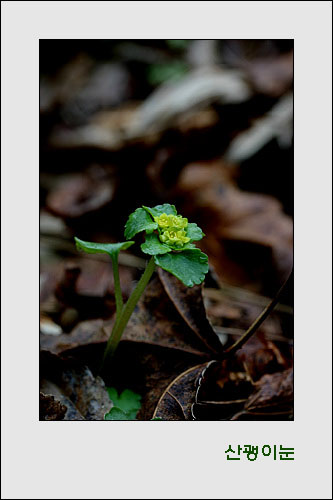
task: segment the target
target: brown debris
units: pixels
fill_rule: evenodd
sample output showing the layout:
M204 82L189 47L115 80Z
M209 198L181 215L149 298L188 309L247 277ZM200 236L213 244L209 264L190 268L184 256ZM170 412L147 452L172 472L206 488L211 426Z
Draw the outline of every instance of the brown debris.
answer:
M101 175L93 170L85 174L73 174L62 181L54 190L49 193L46 202L48 210L55 215L67 219L76 219L87 214L98 211L108 205L112 201L114 194L114 187L112 181L105 178L105 175Z
M153 418L160 418L163 420L192 420L191 408L194 401L196 382L201 373L203 368L205 365L198 365L187 370L176 378L166 389L162 395L153 414Z
M266 195L243 192L236 185L232 177L232 170L219 161L188 164L182 171L177 186L177 194L185 200L183 210L189 218L193 218L204 230L207 235L200 243L201 248L207 252L218 275L224 280L232 284L245 285L259 279L269 281L277 288L288 275L292 267L293 251L293 226L291 218L284 214L280 203L274 198Z
M41 353L40 379L40 391L47 396L51 396L68 410L62 419L67 420L103 420L105 415L110 409L112 405L105 387L103 380L99 377L94 377L89 368L74 360L61 358L43 350Z
M39 404L40 404L39 411L39 420L63 420L65 416L67 410L66 406L61 404L59 401L55 400L54 396L46 395L40 392L40 397Z
M169 273L158 267L158 274L166 292L180 314L187 324L206 346L210 350L216 353L222 352L222 346L211 325L207 317L203 301L202 290L202 284L189 288L182 284L179 280Z

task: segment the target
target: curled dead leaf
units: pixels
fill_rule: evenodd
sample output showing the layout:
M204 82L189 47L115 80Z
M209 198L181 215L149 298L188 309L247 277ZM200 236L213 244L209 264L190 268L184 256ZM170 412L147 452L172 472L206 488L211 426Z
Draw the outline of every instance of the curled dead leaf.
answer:
M204 368L197 382L197 387L191 411L194 419L201 420L288 420L292 418L293 406L293 377L291 368L283 371L265 375L255 384L236 359L229 359L222 361L210 361Z
M207 317L202 294L202 285L198 285L191 288L185 286L174 276L158 267L158 274L160 279L167 294L181 316L190 328L210 351L217 353L221 353L223 349L222 345L212 327Z
M207 364L202 364L191 368L182 373L173 380L165 390L160 398L153 415L153 418L160 418L163 420L192 420L191 408L194 401L197 380L201 375L203 368L207 366Z
M221 362L217 361L210 361L202 372L198 382L192 408L192 415L195 420L230 420L234 414L240 411L244 406L249 396L253 391L253 385L250 379L239 364L233 360L225 360Z

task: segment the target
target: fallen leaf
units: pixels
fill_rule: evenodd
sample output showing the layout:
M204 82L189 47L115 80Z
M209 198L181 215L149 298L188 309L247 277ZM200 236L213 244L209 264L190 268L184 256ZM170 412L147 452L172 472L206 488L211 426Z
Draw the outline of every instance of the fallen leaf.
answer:
M289 367L289 369L272 374L266 374L256 383L256 390L246 403L245 408L249 414L261 413L266 414L277 412L291 414L293 409L293 369Z
M269 374L280 371L288 367L288 361L282 354L277 347L272 341L266 340L264 336L257 334L246 342L242 348L235 353L236 358L242 363L246 372L254 382L258 381L264 374Z
M230 420L234 414L243 409L248 397L253 391L253 384L241 365L235 359L227 359L221 362L219 361L211 361L204 369L199 380L192 408L192 414L194 419L199 420Z
M115 311L114 282L112 267L110 259L105 261L88 257L87 258L74 257L58 264L53 270L49 267L48 271L41 274L41 311L49 320L41 321L41 331L50 331L45 322L53 320L65 333L70 332L80 321L95 318L107 319L112 317ZM124 300L127 299L132 290L134 274L133 270L120 264L119 272Z
M55 354L60 354L67 350L82 346L93 344L106 342L108 337L103 327L104 323L102 319L98 319L94 320L81 321L69 334L62 334L55 336L45 335L42 331L40 337L40 343L41 349L49 351Z
M258 287L258 283L263 284L267 293L274 293L289 274L293 264L293 226L292 219L283 213L281 204L271 196L240 191L233 179L233 170L220 161L188 164L181 172L175 192L179 198L185 200L180 208L189 219L195 219L207 235L199 244L200 248L210 256L210 260L219 276L225 281L238 286L253 284L254 287Z
M39 420L63 420L68 409L53 397L55 396L46 395L41 392L40 391L39 408Z
M120 342L112 362L103 373L103 377L107 385L115 387L120 391L129 388L142 396L142 407L137 416L137 420L150 420L152 416L158 401L166 387L174 380L175 374L184 372L189 368L201 363L205 358L188 352L177 349L168 349L152 344L148 344L141 342L130 342L125 340ZM87 356L86 362L90 365L96 358L101 356L102 344L100 351L96 344L93 351L90 346L81 357Z
M143 296L138 303L131 317L122 337L122 340L145 343L182 351L201 356L208 357L211 350L194 332L184 320L166 292L161 282L160 278L156 275L151 281L147 287ZM111 323L105 326L105 330L108 336L111 333L112 325Z
M67 411L63 418L65 420L103 420L105 415L110 409L112 405L103 380L99 377L94 377L88 367L85 366L73 359L65 359L54 355L46 351L41 351L40 376L40 391L46 396L53 396L56 401L62 406L66 407Z
M69 129L63 126L59 126L54 129L50 137L49 142L53 148L70 150L80 148L94 148L106 151L119 151L127 145L128 140L127 135L127 131L136 114L137 104L130 104L115 110L97 112L86 124Z
M159 418L163 420L192 420L191 408L194 401L197 380L206 364L202 364L191 368L182 373L174 379L164 391L157 405L152 418Z
M143 296L138 303L127 325L121 340L158 346L165 348L178 350L199 356L208 357L211 351L184 319L168 296L158 276L155 276L148 285ZM67 350L92 344L100 344L107 341L111 333L114 322L113 318L105 321L98 319L82 321L69 333L52 336L41 333L40 338L41 348L59 354ZM199 304L201 299L201 291L190 292L199 299ZM205 317L197 316L202 321L201 325L205 325ZM193 328L199 328L200 322L193 324ZM186 307L189 307L190 300Z
M114 188L112 180L107 178L106 174L101 175L99 170L91 170L87 173L73 174L61 180L57 187L50 191L47 197L46 202L47 208L53 215L58 216L66 220L76 219L88 214L95 212L107 206L112 201L114 194Z
M212 361L206 364L198 380L196 392L192 406L192 415L194 419L201 420L291 420L293 408L293 377L291 368L280 372L263 375L258 382L254 383L251 378L244 370L238 359L234 358L221 361Z
M178 279L162 269L158 268L158 275L170 299L183 319L192 330L210 351L217 353L222 352L223 348L207 317L203 300L202 291L202 285L194 286L190 288L182 284Z

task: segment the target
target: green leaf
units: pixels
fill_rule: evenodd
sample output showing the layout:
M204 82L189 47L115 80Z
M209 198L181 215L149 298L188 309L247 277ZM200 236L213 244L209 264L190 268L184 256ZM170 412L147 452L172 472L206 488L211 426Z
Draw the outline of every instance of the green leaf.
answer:
M138 233L145 230L152 231L158 227L157 223L152 220L147 211L142 208L138 208L130 215L126 223L125 228L125 239L129 239L133 237Z
M169 245L170 248L175 251L180 252L190 249L197 249L196 245L192 243L187 243L183 245L183 247L176 246L172 245Z
M150 420L152 421L162 421L162 418L160 417L155 417Z
M192 287L193 285L202 283L209 269L208 262L208 257L197 248L195 249L190 249L177 253L161 255L155 255L154 259L156 264L160 266L163 269L169 272L175 276L187 286Z
M107 420L135 420L137 414L141 406L140 399L141 401L141 396L130 390L126 388L119 397L117 390L113 388L107 388L108 394L114 405L114 406L105 417L106 421ZM124 414L122 418L110 418L106 418L113 410L120 410ZM118 411L117 415L119 417L120 413Z
M134 410L138 411L141 407L141 402L140 404L141 396L129 389L125 389L119 396L115 388L107 388L109 395L113 402L115 406L119 407L124 411L130 411Z
M199 226L198 227L196 223L188 223L188 225L186 229L186 236L190 238L192 242L193 241L198 241L202 239L205 235Z
M165 203L167 204L158 205L152 208L144 206L143 207L144 211L145 210L153 217L162 215L164 213L168 215L177 215L177 211L175 206Z
M131 241L116 243L97 243L84 241L79 239L80 238L75 237L76 246L78 250L81 250L91 254L98 253L105 253L113 257L117 257L121 250L125 250L131 246L136 242Z
M107 420L133 420L132 418L128 418L128 414L119 408L115 407L112 407L110 411L105 415L104 419Z
M195 249L197 248L195 244L191 243L186 243L182 248L178 248L175 250L179 251L183 251L189 249Z
M145 253L149 255L164 254L172 251L172 248L162 243L156 233L151 233L153 234L147 234L146 237L145 244L144 242L141 246L141 250Z

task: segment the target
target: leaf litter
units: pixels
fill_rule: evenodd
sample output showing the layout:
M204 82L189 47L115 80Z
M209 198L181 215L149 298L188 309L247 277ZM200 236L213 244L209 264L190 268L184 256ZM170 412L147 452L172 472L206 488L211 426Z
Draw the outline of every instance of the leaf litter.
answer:
M292 296L267 319L255 336L231 359L224 359L223 351L236 341L260 313L268 296L273 296L289 272L293 258L291 205L287 173L292 152L292 50L286 41L186 41L177 46L161 40L155 42L93 41L77 54L51 61L49 55L53 41L46 41L47 51L41 53L41 194L42 216L41 232L41 348L50 351L41 355L41 419L103 419L106 413L125 410L113 405L105 387L116 387L120 397L126 390L141 395L141 407L136 417L140 420L201 420L292 419L292 373L293 351ZM131 208L168 203L176 204L182 214L202 226L207 237L197 246L208 254L210 267L204 287L183 288L176 278L160 269L149 285L126 330L109 373L100 378L99 361L114 321L115 303L111 265L101 256L78 256L71 241L74 233L89 241L123 241L123 227ZM126 301L138 276L137 267L143 265L134 246L121 258L120 275ZM269 191L255 169L259 157L265 166L268 180L275 162L274 189ZM168 81L168 70L149 80L153 65L165 64L172 68L182 68L176 79ZM46 214L59 223L52 225Z
M45 351L41 351L40 380L40 390L43 396L49 396L54 398L54 404L56 403L67 410L63 415L59 410L57 416L61 420L103 420L106 413L111 409L112 403L109 397L103 380L99 377L94 377L89 368L76 360L62 358ZM49 413L49 409L44 407L41 403L40 409L46 411L45 418Z

